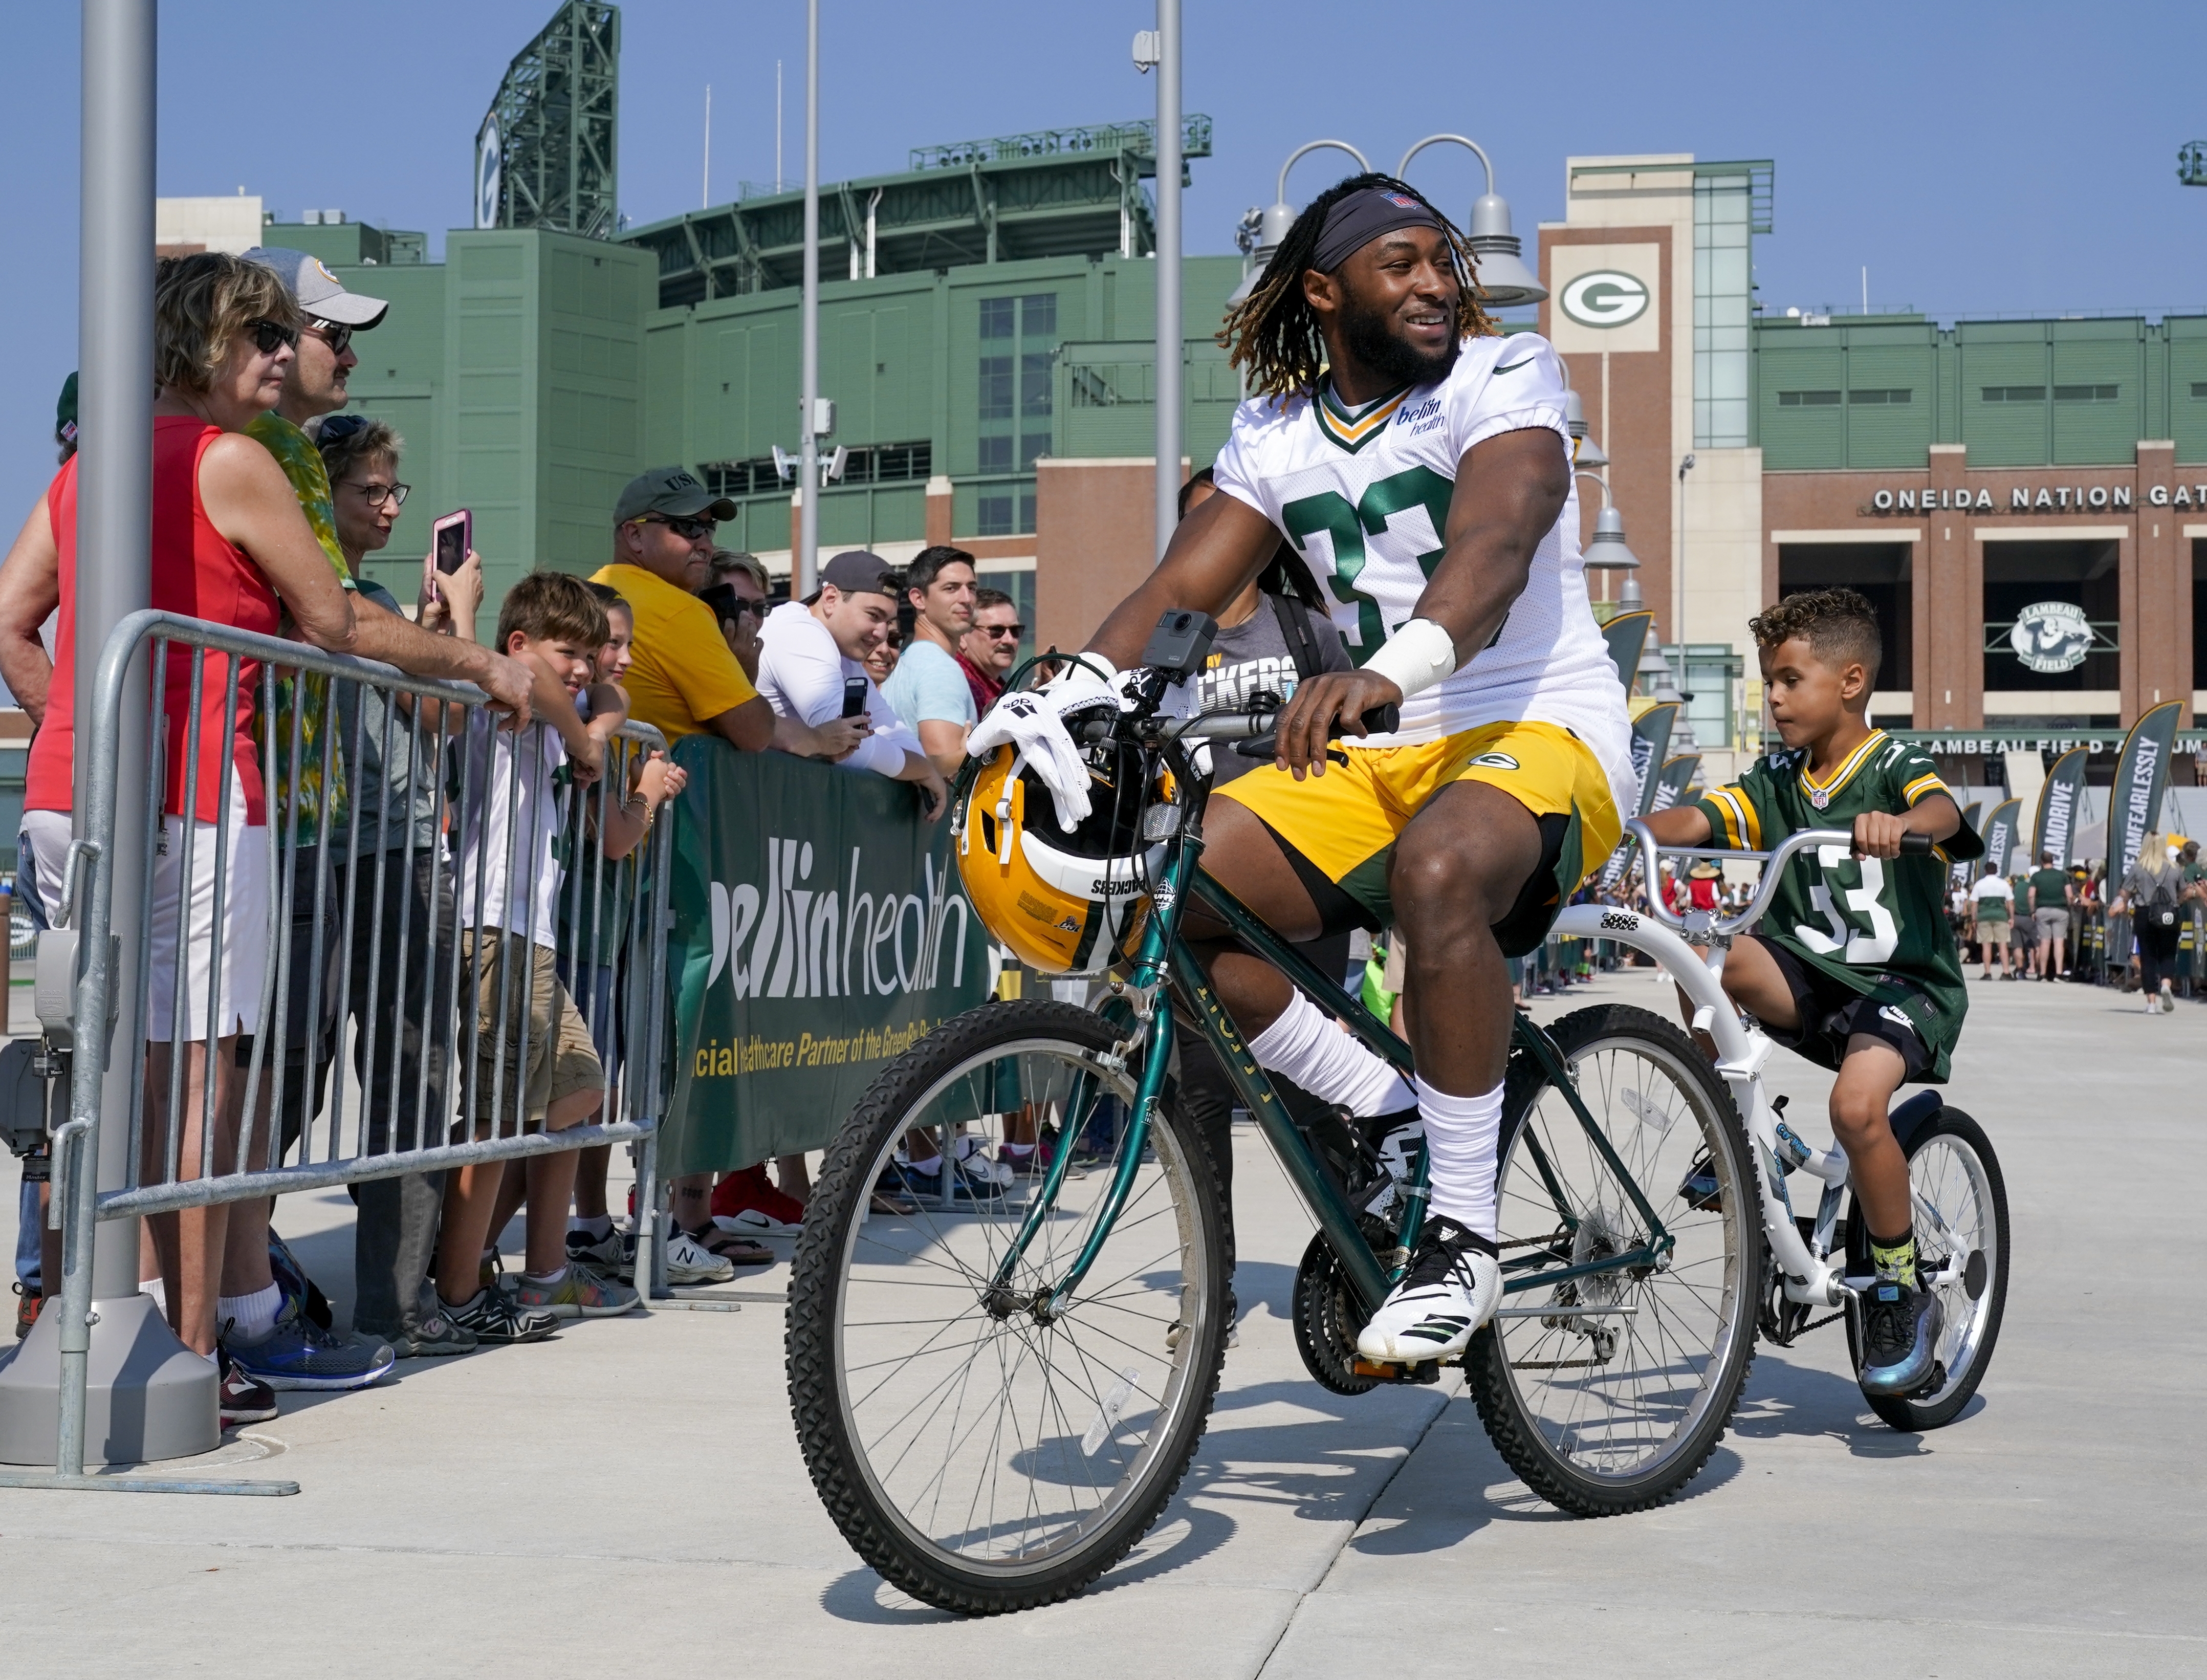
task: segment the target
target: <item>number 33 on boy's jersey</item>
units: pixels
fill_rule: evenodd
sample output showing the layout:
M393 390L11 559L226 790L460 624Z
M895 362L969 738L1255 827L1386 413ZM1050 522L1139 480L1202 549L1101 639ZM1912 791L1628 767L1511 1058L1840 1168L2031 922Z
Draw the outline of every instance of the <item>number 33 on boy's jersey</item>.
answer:
M1839 956L1851 965L1878 966L1889 962L1899 945L1899 927L1892 908L1882 901L1888 885L1881 859L1872 857L1856 858L1847 846L1822 846L1816 849L1815 862L1821 876L1809 888L1810 903L1827 920L1830 931L1804 923L1793 927L1793 935L1806 948L1821 954ZM1867 919L1867 929L1852 924L1833 898L1835 888L1846 910ZM1851 866L1857 872L1857 883L1850 887L1834 879L1835 873Z

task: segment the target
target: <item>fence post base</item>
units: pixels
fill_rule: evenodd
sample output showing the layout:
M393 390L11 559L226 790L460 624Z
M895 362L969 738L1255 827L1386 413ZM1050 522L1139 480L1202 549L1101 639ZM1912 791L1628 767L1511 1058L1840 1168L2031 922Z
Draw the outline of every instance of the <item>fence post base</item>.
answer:
M84 1436L86 1465L157 1462L210 1452L220 1444L218 1373L213 1366L180 1342L150 1295L136 1294L94 1301L98 1321L91 1326ZM54 1298L24 1342L0 1355L0 1463L49 1467L56 1462L61 1382L60 1325L62 1299Z

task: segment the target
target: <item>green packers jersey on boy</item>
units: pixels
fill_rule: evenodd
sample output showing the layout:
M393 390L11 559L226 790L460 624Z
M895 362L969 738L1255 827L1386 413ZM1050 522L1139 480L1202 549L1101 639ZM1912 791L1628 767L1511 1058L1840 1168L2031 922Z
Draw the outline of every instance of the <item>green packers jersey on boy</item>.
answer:
M1796 856L1756 932L1780 944L1812 967L1855 991L1903 1011L1933 1055L1932 1080L1943 1080L1967 1006L1965 983L1943 899L1949 864L1982 854L1982 841L1966 824L1931 856L1886 859L1855 857L1847 846L1827 846ZM1705 795L1697 804L1710 823L1713 846L1766 851L1801 829L1851 829L1856 816L1866 812L1904 813L1931 794L1949 792L1928 756L1920 749L1875 729L1821 782L1809 774L1807 750L1779 750L1759 760L1737 782Z

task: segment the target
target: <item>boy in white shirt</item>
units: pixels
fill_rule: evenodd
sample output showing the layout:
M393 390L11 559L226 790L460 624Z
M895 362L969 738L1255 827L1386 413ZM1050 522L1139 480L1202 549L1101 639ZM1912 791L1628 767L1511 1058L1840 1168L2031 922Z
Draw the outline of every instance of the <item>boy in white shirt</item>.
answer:
M481 1139L540 1129L561 1131L586 1121L601 1101L604 1075L587 1026L556 973L562 797L567 787L589 786L602 773L603 745L577 709L609 629L604 607L579 577L541 571L523 577L505 597L498 622L498 649L530 668L533 711L546 721L515 735L480 710L470 714L456 834L461 956L476 986L476 1018L463 1023L459 1044L463 1121L456 1135ZM481 1282L481 1260L507 1164L492 1162L450 1175L438 1247L438 1292L450 1316L484 1342L530 1341L551 1335L559 1318L613 1316L637 1306L637 1291L566 1259L565 1228L577 1157L570 1149L528 1158L526 1269L513 1297ZM620 710L619 691L602 684L590 691L591 710L601 728Z
M865 770L919 785L930 821L938 818L947 804L947 785L912 730L902 723L866 673L863 661L894 630L896 618L896 581L892 567L865 550L835 555L820 571L821 587L808 601L787 602L768 615L760 632L761 653L757 685L776 713L815 726L843 715L846 685L854 680L864 683L864 710L872 731L840 764L846 769Z

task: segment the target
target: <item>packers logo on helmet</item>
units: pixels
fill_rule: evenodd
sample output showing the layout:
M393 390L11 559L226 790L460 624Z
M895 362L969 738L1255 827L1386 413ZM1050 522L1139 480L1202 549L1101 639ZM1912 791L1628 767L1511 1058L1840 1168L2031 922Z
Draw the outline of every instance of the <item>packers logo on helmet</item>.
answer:
M1014 748L998 748L973 774L954 816L960 873L968 898L987 928L1025 964L1042 972L1074 975L1098 972L1107 967L1139 928L1149 907L1149 874L1163 859L1162 846L1145 858L1139 845L1144 790L1117 787L1099 773L1092 789L1092 815L1071 832L1059 827L1048 788L1026 769L1013 778Z

